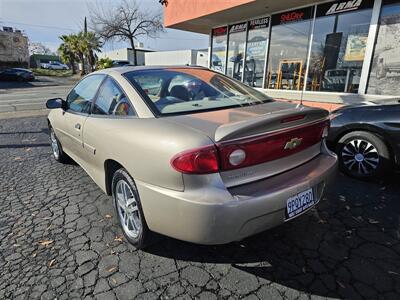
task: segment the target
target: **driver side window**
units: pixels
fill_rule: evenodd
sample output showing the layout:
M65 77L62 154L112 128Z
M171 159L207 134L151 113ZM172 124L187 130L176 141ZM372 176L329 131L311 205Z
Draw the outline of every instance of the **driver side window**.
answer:
M135 113L131 104L125 94L122 90L115 82L112 78L108 77L104 81L101 86L99 92L93 106L92 114L97 115L105 115L128 116L134 116Z
M82 113L89 113L92 102L100 85L104 78L104 75L90 75L79 82L72 90L68 95L67 100L68 110L75 112Z

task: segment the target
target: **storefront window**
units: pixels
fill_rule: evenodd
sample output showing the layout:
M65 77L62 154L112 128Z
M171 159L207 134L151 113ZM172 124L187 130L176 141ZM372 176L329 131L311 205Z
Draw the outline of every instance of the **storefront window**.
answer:
M247 51L244 72L244 82L249 85L255 87L262 87L264 73L265 59L269 33L269 24L270 18L268 17L258 19L249 21L249 27L247 43Z
M242 23L229 26L229 35L228 56L227 71L227 75L241 81L242 77L243 66L243 62L245 49L246 33L247 27L247 22Z
M212 30L212 42L211 57L211 61L210 68L218 72L224 73L225 71L226 52L227 42L227 27L219 27L221 28L216 28Z
M272 16L272 23L270 47L267 74L266 78L267 82L266 87L272 89L302 90L304 82L304 75L306 70L307 54L309 46L309 42L313 13L313 7L282 13Z
M367 42L370 23L372 14L373 0L347 2L343 1L319 5L317 8L317 17L316 17L307 85L307 90L316 91L347 92L350 93L357 93L359 86Z
M400 95L400 1L383 1L383 5L379 23L379 29L370 74L367 92L371 94L394 95Z

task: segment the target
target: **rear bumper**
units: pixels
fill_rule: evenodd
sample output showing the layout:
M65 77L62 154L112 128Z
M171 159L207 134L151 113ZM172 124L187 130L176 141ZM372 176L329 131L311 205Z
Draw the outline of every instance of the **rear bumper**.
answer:
M337 157L325 148L322 153L310 161L294 169L273 177L227 190L222 184L209 184L206 189L203 184L197 189L181 192L169 190L137 181L137 186L142 200L142 204L147 223L151 230L181 240L202 244L223 244L236 241L279 225L285 222L286 199L310 188L314 188L314 194L317 202L321 199L324 189L336 172L337 166Z

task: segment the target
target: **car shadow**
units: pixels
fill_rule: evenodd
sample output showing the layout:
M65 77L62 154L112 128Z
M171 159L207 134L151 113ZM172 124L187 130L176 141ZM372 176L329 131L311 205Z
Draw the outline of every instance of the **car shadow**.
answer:
M318 208L284 225L238 242L226 245L210 246L201 246L166 238L145 250L153 254L184 261L219 264L228 264L238 270L298 291L321 296L347 298L356 298L370 296L374 298L400 286L400 230L400 200L399 173L392 176L383 183L367 183L355 180L340 174L335 184L330 187Z

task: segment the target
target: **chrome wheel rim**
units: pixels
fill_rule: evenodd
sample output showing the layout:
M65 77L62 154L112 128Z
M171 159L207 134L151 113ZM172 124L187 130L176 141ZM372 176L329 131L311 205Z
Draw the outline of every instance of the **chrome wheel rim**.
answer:
M50 135L51 141L51 145L54 157L57 159L59 158L59 148L57 140L53 129L51 129Z
M117 182L115 190L115 198L120 221L122 227L127 236L134 238L138 237L142 229L142 223L136 199L136 197L128 183L124 179Z
M375 146L371 143L365 140L361 139L355 139L348 142L343 148L341 154L344 166L348 171L352 173L356 173L360 175L365 176L369 175L376 170L379 164L380 159L379 154Z

